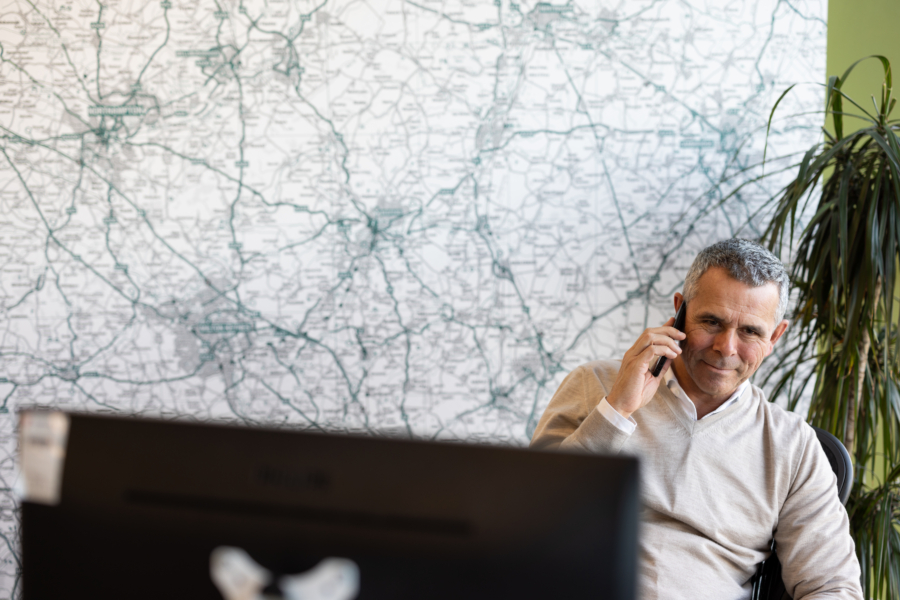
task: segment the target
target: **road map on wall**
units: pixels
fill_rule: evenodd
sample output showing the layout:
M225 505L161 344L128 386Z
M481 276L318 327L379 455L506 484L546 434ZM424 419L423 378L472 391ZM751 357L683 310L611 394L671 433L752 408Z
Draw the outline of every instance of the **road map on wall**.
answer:
M0 452L0 597L19 593L14 486L15 409L32 405L340 431L523 444L567 371L590 359L620 356L644 328L664 321L695 251L722 237L759 235L755 212L783 183L777 159L765 168L775 175L758 181L769 110L787 85L802 82L780 108L785 115L816 110L825 73L825 0L649 0L538 2L427 0L275 0L242 3L230 0L0 0ZM768 157L787 157L815 141L820 115L774 121Z

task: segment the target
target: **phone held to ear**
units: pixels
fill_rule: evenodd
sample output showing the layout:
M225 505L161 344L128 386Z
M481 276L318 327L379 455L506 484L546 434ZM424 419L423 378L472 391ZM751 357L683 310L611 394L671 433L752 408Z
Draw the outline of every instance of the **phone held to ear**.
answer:
M686 302L683 300L676 314L673 326L680 331L684 333L686 317ZM652 370L652 374L654 377L658 377L662 370L666 360L666 356L661 356ZM678 343L681 345L682 341Z

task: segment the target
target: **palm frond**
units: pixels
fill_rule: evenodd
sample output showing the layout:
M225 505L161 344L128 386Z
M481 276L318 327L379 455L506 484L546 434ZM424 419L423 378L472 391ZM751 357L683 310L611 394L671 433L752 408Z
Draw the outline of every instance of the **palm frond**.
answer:
M867 110L841 90L847 78L862 59L851 65L843 75L829 78L825 98L826 117L831 120L835 132L806 151L794 178L771 202L772 216L762 240L779 255L785 247L795 248L791 276L797 292L794 343L785 354L794 364L778 372L773 398L786 393L792 409L812 382L813 390L807 420L841 438L853 457L856 475L847 509L862 568L866 598L900 598L900 371L900 336L895 294L900 257L900 142L897 122L888 119L895 105L890 62L883 56L874 56L883 66L884 80L878 94L873 94L874 112ZM845 102L860 111L867 126L851 132L845 131Z

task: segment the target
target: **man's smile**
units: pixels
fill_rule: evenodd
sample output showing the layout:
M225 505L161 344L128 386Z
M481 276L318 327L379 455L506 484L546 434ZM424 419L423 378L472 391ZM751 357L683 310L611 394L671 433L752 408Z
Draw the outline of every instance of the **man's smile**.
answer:
M734 368L722 367L717 366L711 363L701 359L701 362L710 370L715 373L720 374L726 374L731 371L736 370Z

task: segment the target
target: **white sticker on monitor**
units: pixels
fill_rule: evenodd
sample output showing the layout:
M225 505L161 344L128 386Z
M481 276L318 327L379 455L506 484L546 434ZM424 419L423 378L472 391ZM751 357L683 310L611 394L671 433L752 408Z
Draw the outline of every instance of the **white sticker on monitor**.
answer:
M279 579L279 586L286 600L352 600L358 597L359 589L359 569L354 561L344 558L331 557L323 560L310 570L303 573L283 577Z
M258 564L243 550L239 548L222 546L217 548L212 552L210 560L210 571L211 579L225 600L261 600L263 589L271 582L272 574Z
M329 557L324 559L314 567L306 572L280 577L277 584L284 600L354 600L359 595L360 570L354 561L344 558ZM217 548L212 552L210 562L210 574L213 582L225 600L264 600L263 590L272 583L272 573L257 563L243 549L223 546Z
M23 488L22 493L23 499L33 502L51 505L59 504L69 426L69 418L66 414L56 411L30 411L21 413L19 431L19 457Z

